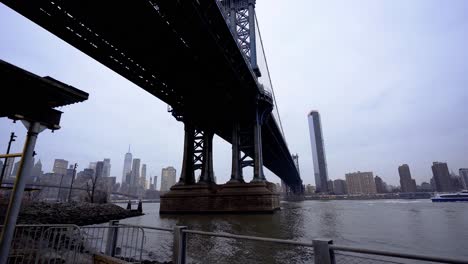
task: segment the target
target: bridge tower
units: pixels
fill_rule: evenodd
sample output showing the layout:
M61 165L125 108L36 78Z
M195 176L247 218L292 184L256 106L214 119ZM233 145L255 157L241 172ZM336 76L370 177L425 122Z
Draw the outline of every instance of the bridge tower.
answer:
M273 101L270 94L265 93L264 89L260 89L257 97L256 108L253 114L252 124L240 126L238 119L233 122L232 147L232 172L230 182L244 182L242 173L242 169L247 166L254 166L254 175L253 182L262 182L266 181L263 171L262 136L261 129L266 117L273 109ZM255 9L256 0L218 0L223 11L227 23L240 49L243 53L250 65L257 78L262 75L257 62L256 22ZM253 124L253 145L244 135L248 135ZM247 154L241 155L241 150L245 153L253 153L253 160L247 160Z
M232 162L231 179L225 184L217 186L214 180L213 163L213 142L214 131L210 130L210 125L193 124L192 120L196 118L182 109L169 109L176 119L183 122L185 131L183 162L179 180L177 184L167 193L161 196L161 202L160 213L189 212L240 212L244 211L271 212L279 208L279 195L273 191L274 184L267 182L263 169L262 127L274 107L272 94L266 91L258 80L263 75L257 63L257 52L255 6L257 0L216 0L231 32L248 65L256 78L258 88L253 107L248 110L248 117L232 117ZM253 178L248 184L244 179L242 169L246 167L253 167ZM195 172L200 169L200 181L196 181Z
M257 64L256 36L255 9L256 0L219 0L224 10L224 14L226 18L226 21L239 45L242 51L250 63L252 69L256 74L258 78L262 75Z

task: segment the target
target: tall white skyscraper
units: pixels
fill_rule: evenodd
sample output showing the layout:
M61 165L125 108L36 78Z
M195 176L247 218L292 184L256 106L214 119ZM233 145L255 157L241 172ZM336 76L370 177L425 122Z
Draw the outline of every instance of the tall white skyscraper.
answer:
M309 125L312 153L314 169L314 175L316 186L316 192L328 192L328 179L327 166L325 154L323 137L322 132L320 116L317 111L311 111L308 116L308 121Z
M141 175L141 182L140 184L144 189L148 189L146 175L147 170L147 166L146 164L142 164Z
M139 185L140 171L140 164L141 160L139 159L133 159L133 162L131 172L131 179L130 186L131 186L135 187Z
M123 170L122 179L122 183L126 183L126 181L127 174L131 172L132 160L132 155L130 152L130 145L128 151L125 155ZM127 183L128 185L129 183L129 182Z
M169 191L172 186L176 184L176 169L172 167L162 168L161 179L161 186L160 191L162 192Z

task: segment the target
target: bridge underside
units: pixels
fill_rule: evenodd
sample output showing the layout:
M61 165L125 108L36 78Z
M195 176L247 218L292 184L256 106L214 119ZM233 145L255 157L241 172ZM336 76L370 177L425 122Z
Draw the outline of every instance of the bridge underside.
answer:
M247 128L255 115L258 92L258 84L254 75L233 37L215 1L211 0L177 1L156 0L123 2L82 0L83 1L11 0L1 0L8 6L152 94L171 106L174 115L202 129L208 129L232 144L233 120L237 120L241 128ZM298 186L302 183L287 146L279 127L272 115L268 113L261 131L264 165L290 186ZM254 145L254 129L245 135L246 144ZM242 150L250 157L254 156L253 150Z

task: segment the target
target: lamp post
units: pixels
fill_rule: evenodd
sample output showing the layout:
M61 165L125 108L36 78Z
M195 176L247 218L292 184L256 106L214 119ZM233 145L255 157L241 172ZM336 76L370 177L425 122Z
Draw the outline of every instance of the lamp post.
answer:
M57 199L57 203L59 201L60 193L62 185L62 180L63 182L64 173L63 175L62 173L61 178L58 190Z
M75 163L74 166L73 171L73 175L71 180L70 189L69 187L68 202L70 202L71 201L72 189L74 181L76 174L77 163Z

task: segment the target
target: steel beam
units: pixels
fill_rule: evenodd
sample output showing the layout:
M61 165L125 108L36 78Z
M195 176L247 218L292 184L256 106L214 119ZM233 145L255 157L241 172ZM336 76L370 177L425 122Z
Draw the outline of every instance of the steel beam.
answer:
M188 122L184 122L184 127L185 133L184 144L183 161L182 168L179 181L176 185L189 185L195 183L194 168L194 162L193 158L194 154L194 145L193 143L195 139L195 134L194 136L195 131L194 127Z
M204 130L203 141L203 152L202 167L200 179L200 183L207 184L215 183L214 182L213 159L213 139L214 133L210 130L206 130L205 132Z
M263 163L262 140L262 135L261 128L262 130L261 114L259 110L258 108L255 114L254 133L254 173L252 182L259 182L266 181L263 170Z
M240 141L240 131L239 124L238 120L233 122L232 135L232 165L231 178L229 182L227 183L235 183L244 182L241 162Z

